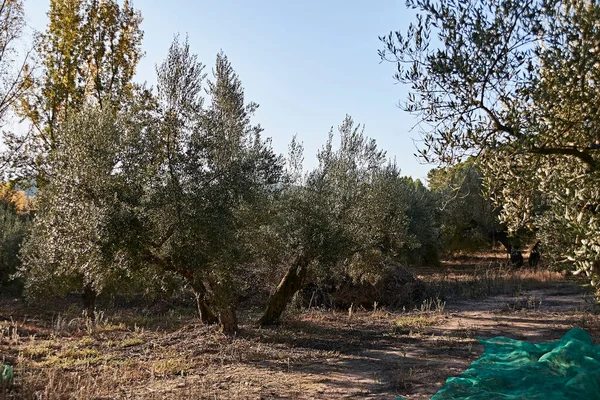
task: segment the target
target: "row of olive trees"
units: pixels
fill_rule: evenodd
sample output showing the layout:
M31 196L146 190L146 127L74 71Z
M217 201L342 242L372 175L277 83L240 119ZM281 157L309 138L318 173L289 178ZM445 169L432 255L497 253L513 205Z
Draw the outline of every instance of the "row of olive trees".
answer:
M489 248L499 242L509 254L521 254L521 250L535 240L536 232L524 227L513 231L509 230L507 224L502 222L499 217L503 210L503 204L495 204L490 197L490 189L486 187L481 165L474 158L470 158L465 161L447 167L432 169L428 174L429 187L435 194L439 203L441 218L441 247L443 251L450 253L460 251L474 251Z
M293 141L288 160L275 154L251 118L258 105L246 102L242 85L225 54L219 53L210 79L204 67L190 51L188 43L174 40L165 61L157 69L157 91L134 87L126 104L98 98L74 108L51 131L55 140L44 156L43 185L39 186L39 208L30 234L21 250L22 264L19 271L28 295L61 295L80 289L91 317L96 295L104 290L123 292L133 283L176 277L194 292L200 316L207 323L219 322L228 333L237 330L236 310L240 296L258 289L251 284L252 276L282 276L267 304L261 324L277 322L293 295L313 277L352 278L358 280L377 275L381 260L437 263L438 257L439 226L436 197L419 182L400 176L398 169L348 116L338 128L340 145L334 150L332 132L318 156L319 166L306 174L302 169L302 146Z
M93 318L96 296L103 292L121 293L172 283L188 286L194 294L200 316L207 323L220 322L227 332L236 331L238 300L266 286L272 292L260 322L266 325L277 321L296 292L313 280L372 282L384 278L384 261L437 264L440 250L441 222L448 212L439 210L441 195L406 177L348 116L338 128L339 147L334 146L334 130L318 154L318 165L313 171L302 171L303 147L294 140L287 159L274 153L260 126L250 120L258 105L245 100L243 87L225 54L218 54L210 78L186 42L174 41L165 60L157 69L156 91L131 82L141 53L140 14L127 3L112 1L51 1L50 22L37 47L38 69L30 68L22 81L16 112L31 123L32 129L26 136L8 135L2 160L10 177L20 178L21 183L34 182L38 191L38 206L31 230L21 248L18 274L29 296L61 295L80 290L89 316ZM24 228L20 229L12 246L10 271L14 271Z

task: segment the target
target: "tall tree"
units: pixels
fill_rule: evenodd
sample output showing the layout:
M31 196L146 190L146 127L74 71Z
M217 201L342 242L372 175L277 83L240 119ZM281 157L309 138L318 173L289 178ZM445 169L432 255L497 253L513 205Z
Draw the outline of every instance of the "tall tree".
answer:
M600 28L597 23L600 13L600 5L595 1L567 0L484 1L450 2L430 0L409 0L406 4L418 10L416 20L405 33L393 32L381 38L385 44L380 56L397 64L396 79L412 87L405 109L421 117L425 144L422 154L428 160L451 163L473 154L481 160L484 175L497 203L502 205L501 219L514 231L524 226L548 233L546 245L556 260L574 266L580 272L588 274L594 286L600 282L600 236L597 229L599 196L597 189L600 172L600 136L598 132L598 98Z
M23 63L19 65L14 64L19 52L17 45L19 39L22 35L24 26L23 2L18 0L2 0L0 3L0 122L4 122L5 115L21 94L25 87L25 81L23 78L26 73L26 65L29 53L23 54Z
M201 318L206 322L214 322L219 319L225 331L232 332L238 328L235 314L237 298L244 282L244 269L252 259L246 244L247 237L242 234L255 215L251 211L263 193L279 181L281 162L271 149L270 143L261 137L261 127L251 123L251 118L257 106L253 103L246 104L242 84L224 53L218 53L212 79L206 84L210 105L204 109L201 93L204 78L203 65L190 53L187 41L181 45L176 38L164 63L158 67L158 109L159 121L153 138L146 141L154 144L150 152L155 155L152 184L147 188L149 201L145 210L152 225L144 236L149 237L147 250L144 254L148 261L182 277L195 293Z
M156 146L148 150L157 158L152 173L152 180L148 188L151 201L146 207L146 212L153 223L151 230L143 235L156 239L148 249L148 260L157 264L165 271L171 271L184 277L196 296L199 314L204 322L215 323L218 319L208 305L208 292L202 279L194 275L187 263L190 259L176 255L184 246L193 247L193 243L185 242L193 239L184 233L191 228L186 223L191 222L186 216L192 206L189 202L190 188L185 185L189 182L189 176L205 171L190 169L187 151L191 150L190 143L195 132L199 130L203 103L202 90L205 77L204 67L190 51L188 40L183 43L176 37L170 46L167 57L163 63L157 67L157 102L159 119L156 139L149 141Z
M258 105L252 102L246 103L241 81L225 55L221 52L217 56L212 79L209 83L207 91L211 104L203 115L200 132L191 139L191 166L196 172L196 179L191 180L192 187L190 201L194 204L206 204L202 207L196 207L189 219L202 224L199 230L201 246L195 247L209 263L213 256L215 268L205 270L204 275L214 294L214 301L219 311L224 330L231 331L236 328L235 308L244 269L252 259L247 247L247 239L240 235L246 225L253 222L253 214L245 211L253 208L261 200L263 192L272 190L280 180L282 165L280 157L274 154L268 141L262 138L260 125L252 125L251 119ZM197 173L202 169L204 174Z
M121 5L115 0L52 0L48 11L49 23L46 30L36 39L36 53L42 68L39 74L33 68L27 76L27 89L21 97L18 113L29 121L32 127L31 135L25 138L12 137L11 152L22 157L13 157L14 168L21 168L25 174L40 170L46 153L55 149L59 142L58 127L69 115L83 108L86 102L119 110L127 99L131 98L134 87L132 81L138 61L142 55L141 42L143 34L140 28L141 16L127 0Z
M0 0L0 126L5 124L8 111L18 103L20 97L28 86L29 66L30 56L31 50L22 54L17 44L22 35L25 24L24 19L23 2L18 0ZM16 134L3 132L3 145L18 150L21 146L21 140L15 140ZM11 152L0 154L0 174L7 178L6 169L11 163ZM20 57L22 57L22 64L16 64Z

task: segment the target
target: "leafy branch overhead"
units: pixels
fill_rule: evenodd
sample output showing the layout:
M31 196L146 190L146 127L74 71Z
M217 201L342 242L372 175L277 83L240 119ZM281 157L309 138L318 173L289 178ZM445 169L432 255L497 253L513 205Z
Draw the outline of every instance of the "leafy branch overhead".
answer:
M415 20L405 32L393 32L380 38L384 44L379 56L398 65L395 79L412 87L408 99L403 105L404 109L419 116L426 146L421 153L426 160L450 163L467 155L481 155L499 148L507 148L514 152L575 157L586 164L590 170L597 170L597 153L600 136L591 126L597 107L583 107L584 103L591 106L597 101L593 95L599 72L596 59L598 28L595 24L598 10L582 1L488 1L444 2L425 0L409 0L406 5L419 11ZM579 104L580 112L563 113L565 101Z
M380 38L383 44L380 57L397 65L395 79L412 89L403 108L418 116L425 146L420 153L428 161L450 164L475 155L482 166L488 191L501 211L499 216L513 232L525 227L535 230L544 238L557 263L572 262L596 284L600 275L600 238L598 234L596 210L600 200L598 191L600 175L600 87L600 63L598 57L600 50L600 6L596 2L576 0L461 1L409 0L406 4L417 12L415 20L405 32L393 32Z

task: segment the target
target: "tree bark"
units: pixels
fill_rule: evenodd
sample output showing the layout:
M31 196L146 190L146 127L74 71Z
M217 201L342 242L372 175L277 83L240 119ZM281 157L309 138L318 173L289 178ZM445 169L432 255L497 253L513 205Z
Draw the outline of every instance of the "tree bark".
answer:
M494 240L500 242L508 253L510 254L511 250L513 247L508 237L508 233L505 231L495 231L490 234L490 237Z
M238 329L238 324L235 307L233 306L229 306L220 312L219 317L219 321L221 325L223 332L228 335L232 335L236 333Z
M259 325L271 325L278 322L287 305L291 300L295 293L302 288L308 269L306 263L295 263L287 272L270 298L265 311L259 321Z
M535 268L539 262L541 257L540 250L539 252L540 241L538 240L531 248L529 252L529 257L528 262L529 266Z
M89 283L84 286L82 294L82 300L84 309L87 314L87 316L94 324L95 320L95 305L97 294L90 283Z
M144 255L148 261L160 266L166 271L170 271L182 276L192 289L196 299L197 310L202 321L207 324L216 324L218 320L215 314L211 310L206 301L207 290L202 280L194 276L192 272L188 270L177 268L170 259L166 259L158 256L149 251Z
M206 301L206 288L202 282L196 279L187 279L194 293L196 300L198 312L201 319L203 323L210 324L216 324L218 320L215 314L211 310Z

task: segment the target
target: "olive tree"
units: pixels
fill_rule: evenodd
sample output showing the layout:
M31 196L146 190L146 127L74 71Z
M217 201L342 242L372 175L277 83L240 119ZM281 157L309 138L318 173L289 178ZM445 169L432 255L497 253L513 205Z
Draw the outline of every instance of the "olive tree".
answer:
M513 232L523 227L540 230L550 242L544 244L553 254L556 261L569 263L588 275L595 285L599 281L600 237L594 227L597 221L600 136L598 132L598 80L600 72L597 55L600 32L597 22L600 15L600 5L593 1L567 0L480 1L452 2L429 0L408 0L407 5L417 10L416 21L404 32L393 32L383 38L381 57L397 64L396 79L412 87L404 109L419 116L425 145L421 153L426 160L449 164L472 154L479 159L488 186L497 205L502 204L501 218Z
M124 147L122 131L125 125L110 111L101 111L92 107L84 110L67 120L60 128L62 142L48 158L49 180L39 197L39 205L31 231L22 248L20 274L25 280L25 288L28 295L64 295L73 290L83 288L83 299L89 316L93 319L96 294L109 284L125 278L128 274L121 259L124 255L119 246L114 246L116 234L114 224L122 196L126 196L126 182L120 168Z
M329 281L340 283L348 279L356 281L373 281L381 278L383 260L391 260L407 262L437 261L438 228L434 198L424 186L402 177L395 164L388 161L384 151L378 149L376 142L364 135L364 128L347 116L338 128L339 148L334 148L333 129L317 157L320 164L313 170L304 175L301 170L302 148L296 141L292 142L288 162L288 181L274 200L272 221L263 227L262 238L268 251L264 259L275 266L278 274L283 277L271 296L260 324L271 324L277 321L294 295L310 281Z
M196 295L200 315L205 322L213 323L219 320L226 332L234 332L237 328L236 314L237 299L244 284L244 270L252 260L248 237L244 234L257 215L252 211L264 193L278 182L281 172L281 161L273 152L268 141L261 137L261 126L252 124L251 119L257 107L256 103L245 103L243 86L224 53L218 53L212 79L205 84L204 67L190 51L188 42L181 43L175 39L164 62L158 68L158 90L155 128L144 131L148 147L143 154L153 154L151 176L146 191L143 212L148 225L142 236L147 238L139 255L147 262L157 266L165 272L174 273L182 277ZM209 106L204 107L202 94L203 88L208 93Z
M132 93L132 98L121 111L92 104L68 118L58 129L61 140L48 157L47 183L40 197L40 211L23 252L24 265L21 272L27 279L28 290L50 289L63 294L82 283L91 316L94 294L125 276L135 276L151 270L158 276L177 275L195 292L201 318L208 323L220 321L226 331L233 332L237 329L235 313L237 298L251 254L244 234L246 225L253 223L257 213L247 212L279 181L281 166L268 141L261 138L261 127L250 122L257 105L253 103L246 104L240 80L224 54L218 53L212 79L204 85L204 67L190 51L187 41L182 44L176 38L164 63L158 67L158 91L156 95L141 87ZM204 108L202 92L205 87L211 104Z
M433 169L428 173L429 186L439 197L439 205L442 217L441 234L443 251L451 252L463 250L476 250L489 245L495 240L500 241L509 252L511 248L511 244L503 230L498 219L499 210L485 194L483 175L472 158L464 162L449 167Z
M260 320L261 326L276 323L295 294L303 288L311 274L315 274L315 271L332 268L348 254L351 243L350 239L341 221L335 218L334 205L327 187L322 184L323 175L313 171L306 179L306 183L298 174L301 170L288 170L295 179L290 179L279 192L275 193L269 208L271 218L264 223L256 236L259 240L256 246L257 258L272 266L275 273L282 277L269 299L265 310ZM292 146L292 151L300 148ZM297 160L291 157L292 164Z

